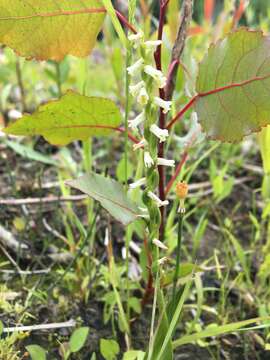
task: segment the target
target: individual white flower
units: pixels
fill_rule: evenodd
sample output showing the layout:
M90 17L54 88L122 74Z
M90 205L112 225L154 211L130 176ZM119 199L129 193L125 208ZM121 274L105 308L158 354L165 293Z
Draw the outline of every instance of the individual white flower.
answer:
M147 51L155 51L155 50L158 46L162 44L162 40L155 40L151 41L146 41L145 40L144 45Z
M139 142L133 145L133 151L135 151L139 149L144 147L147 143L148 142L144 139L146 138L142 138Z
M127 254L126 247L122 247L121 251L122 255L122 259L125 260L127 258Z
M153 78L156 82L159 88L164 88L166 84L167 80L166 78L161 71L156 69L150 65L146 65L144 68L144 72Z
M132 34L128 36L129 41L133 43L133 47L136 49L144 37L144 34L142 30L140 29L136 34Z
M157 165L158 165L164 166L175 167L175 160L170 160L163 158L158 158L157 161Z
M156 239L153 239L152 243L158 247L164 250L168 250L168 247L163 243L159 240L155 238Z
M145 61L141 58L132 65L127 68L127 70L128 74L132 77L136 76L140 71L142 69L144 62Z
M137 97L140 91L144 86L144 82L142 81L141 81L135 85L130 85L129 88L130 93L133 97Z
M151 156L149 152L147 151L145 151L144 154L144 161L145 167L149 168L154 165L154 161Z
M169 261L168 257L164 257L158 260L158 265L161 266L165 264Z
M163 109L163 113L165 114L168 113L171 109L172 102L170 101L166 101L160 98L161 97L156 97L155 96L154 101L155 104Z
M151 191L147 191L149 192L147 193L150 198L154 201L155 201L158 207L167 206L169 203L169 201L167 200L162 201L159 197L152 192Z
M142 178L138 180L133 183L132 182L129 186L130 189L135 189L141 186L146 184L146 178L144 178L146 177Z
M139 104L144 106L145 105L147 104L149 100L149 96L145 88L146 87L142 87L138 95L137 100Z
M156 124L152 124L150 127L150 131L157 137L159 138L160 142L160 143L166 141L166 139L169 135L169 133L167 129L163 129L159 128Z
M145 119L145 113L144 111L137 116L137 117L132 120L128 120L128 126L133 129L137 128Z

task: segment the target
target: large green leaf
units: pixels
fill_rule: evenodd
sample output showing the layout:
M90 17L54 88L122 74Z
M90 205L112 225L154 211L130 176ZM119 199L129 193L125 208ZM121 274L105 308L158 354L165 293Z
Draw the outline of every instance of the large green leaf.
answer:
M83 176L75 180L67 181L66 184L88 195L92 198L100 202L100 203L114 218L122 223L122 224L127 225L137 219L139 214L137 207L130 201L125 192L122 185L114 180L110 179L98 174L91 173Z
M251 31L244 29L240 29L230 34L215 45L211 46L206 56L200 65L196 88L197 88L198 95L195 101L195 109L197 112L199 120L204 130L210 138L231 142L236 142L241 140L245 136L253 132L258 132L263 127L270 123L270 37L264 36L261 32Z
M41 60L61 60L65 55L70 54L75 56L84 57L88 55L94 46L96 41L97 36L101 28L106 12L100 0L82 0L78 1L62 0L29 0L25 1L19 0L0 0L0 42L10 47L22 56L29 58L35 58Z
M60 100L51 101L46 104L41 106L33 115L25 115L14 123L3 130L6 134L21 135L25 136L32 135L41 135L52 144L61 145L65 145L75 140L86 140L91 136L100 136L109 135L114 129L118 127L121 121L121 115L119 110L115 104L110 100L104 98L90 97L80 95L72 91L68 91Z

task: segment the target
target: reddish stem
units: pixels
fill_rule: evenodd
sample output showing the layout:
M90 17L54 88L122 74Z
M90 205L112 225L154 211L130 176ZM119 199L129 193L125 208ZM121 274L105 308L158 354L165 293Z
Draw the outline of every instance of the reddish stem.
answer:
M140 142L140 140L139 140L129 132L128 133L128 138L133 142L136 144ZM126 132L125 128L114 128L114 130L119 132L124 133Z
M137 31L133 25L128 22L128 21L123 14L122 14L117 10L115 10L117 16L123 25L125 25L129 30L135 34L137 34Z
M162 40L165 21L166 13L167 6L169 1L168 0L164 1L160 0L160 10L159 19L158 36L158 40ZM161 200L165 200L165 172L163 166L158 166L159 178L159 196ZM156 66L158 70L162 71L162 61L161 57L162 49L162 45L159 45L156 50L154 55ZM161 242L164 237L164 218L165 216L164 207L160 208L161 215L160 238ZM159 128L164 129L166 125L165 122L165 115L162 109L160 109L159 122ZM160 143L158 147L158 157L164 157L164 143ZM165 100L165 93L164 89L159 89L159 94L160 98Z
M174 174L171 178L168 184L167 185L165 192L166 196L169 193L180 172L183 166L186 162L188 157L188 153L189 152L185 151L181 160L178 165Z
M195 95L184 107L184 108L179 111L176 115L169 123L166 128L169 129L173 126L176 121L182 117L185 113L187 111L191 108L193 104L196 100L198 97L198 95Z
M236 27L243 15L245 11L245 2L244 0L240 0L239 6L238 7L235 11L233 18L233 29L236 28Z

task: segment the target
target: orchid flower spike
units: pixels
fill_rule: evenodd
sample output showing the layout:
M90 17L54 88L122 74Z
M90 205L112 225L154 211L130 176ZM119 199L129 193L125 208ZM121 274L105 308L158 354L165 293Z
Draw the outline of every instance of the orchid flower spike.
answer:
M154 161L151 156L149 152L147 151L145 151L144 154L144 163L146 168L149 168L153 166L154 165Z
M164 88L166 84L167 80L166 78L161 71L156 69L150 65L146 65L144 68L144 72L153 78L156 82L159 88Z
M169 133L167 129L163 129L159 128L156 124L152 124L150 127L150 131L157 137L159 138L159 141L160 143L166 141L166 139L169 135Z
M127 68L127 70L128 74L132 77L136 76L141 70L143 68L144 60L141 58L132 65Z
M138 103L143 106L147 104L149 100L149 96L145 88L146 87L142 87L140 91L139 92L137 99Z
M133 190L134 189L138 188L146 184L146 178L144 178L146 177L142 178L129 185L129 188Z
M159 197L152 192L151 191L147 191L149 192L147 193L150 198L154 201L155 201L158 207L160 207L167 206L169 203L169 201L167 200L162 201Z
M163 158L158 158L157 160L157 164L161 166L164 166L175 167L175 160L170 160Z
M133 97L137 97L140 91L144 86L144 82L142 81L141 81L135 85L130 85L129 88L130 93Z
M128 120L128 126L133 129L136 129L145 119L145 113L144 111L137 116L137 117L132 120Z
M155 97L154 99L154 103L158 106L163 109L163 112L164 114L168 113L171 109L172 102L170 101L166 101L162 99L159 97Z
M158 265L161 266L167 263L168 263L169 260L168 257L162 257L164 258L160 258L158 261Z
M154 238L152 242L152 243L158 247L159 248L164 250L168 250L168 247L163 243L159 240L155 238Z

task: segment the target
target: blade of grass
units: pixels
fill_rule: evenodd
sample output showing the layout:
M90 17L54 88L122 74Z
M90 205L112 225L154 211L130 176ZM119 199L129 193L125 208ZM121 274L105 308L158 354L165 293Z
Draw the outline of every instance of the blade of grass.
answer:
M213 337L237 331L241 331L245 330L244 327L251 324L264 321L269 319L269 317L264 318L262 317L257 317L259 318L255 318L237 322L219 326L213 328L209 328L200 332L185 336L173 342L173 347L174 349L185 344L188 344L201 339L209 337Z
M110 17L115 30L118 35L120 40L125 48L127 48L128 44L127 38L119 20L117 16L111 0L102 0L105 8Z
M182 296L181 296L176 308L173 316L166 336L163 342L162 346L158 355L156 359L151 359L154 360L161 360L165 350L169 342L172 338L173 334L183 308L185 302L187 298L193 281L192 276L191 278L186 284L183 291Z

